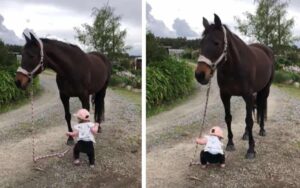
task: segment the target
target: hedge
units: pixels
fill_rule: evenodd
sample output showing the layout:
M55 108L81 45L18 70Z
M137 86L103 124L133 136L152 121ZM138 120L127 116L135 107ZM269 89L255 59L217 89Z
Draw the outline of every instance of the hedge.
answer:
M275 70L274 82L277 83L286 83L290 81L296 82L300 82L300 75L297 73L289 72L281 70L277 70L276 72Z
M160 62L151 63L146 69L146 92L147 106L147 110L150 110L165 103L168 103L182 97L187 95L193 90L194 84L194 76L192 68L185 62L169 58Z
M25 91L22 90L17 88L15 85L14 80L14 74L11 73L11 72L3 70L1 70L0 73L0 107L25 98L29 96L30 92L29 94L31 88L29 88ZM33 86L34 92L37 92L39 89L39 79L37 78L35 78L33 82Z

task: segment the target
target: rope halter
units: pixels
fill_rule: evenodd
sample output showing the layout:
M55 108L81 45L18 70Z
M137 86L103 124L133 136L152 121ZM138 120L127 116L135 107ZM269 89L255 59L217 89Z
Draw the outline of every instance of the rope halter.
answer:
M41 40L37 37L35 37L37 40L39 44L40 48L40 55L41 57L39 62L37 66L31 71L29 71L25 69L20 66L19 68L18 66L17 72L21 73L25 75L30 78L32 78L35 73L41 68L41 72L42 71L45 69L44 64L44 55L43 44Z
M213 71L217 68L217 66L223 59L224 57L226 62L227 58L227 54L228 42L227 37L226 30L224 26L222 26L222 28L224 35L224 48L222 53L217 60L213 62L209 59L203 55L200 55L198 59L198 62L203 62L207 64Z

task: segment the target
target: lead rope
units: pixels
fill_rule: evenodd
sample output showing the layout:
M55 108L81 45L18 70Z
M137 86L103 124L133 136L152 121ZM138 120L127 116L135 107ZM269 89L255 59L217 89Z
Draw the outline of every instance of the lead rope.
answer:
M40 156L36 156L36 147L34 125L34 110L33 93L33 85L32 83L31 86L31 90L30 94L31 102L31 122L32 126L31 130L32 134L32 159L35 164L38 160L54 157L59 157L59 158L63 157L66 153L67 154L70 149L71 149L70 147L62 152L59 152L51 154ZM33 79L31 76L31 80L33 84L33 80Z
M201 137L203 129L205 122L206 115L208 102L210 89L211 85L211 79L210 79L206 94L206 100L204 110L202 121L200 128L200 131L198 137L199 138ZM198 145L196 142L195 147L193 158L192 158L190 163L189 166L193 165L197 165L200 164L196 162L195 163L196 153L198 149Z

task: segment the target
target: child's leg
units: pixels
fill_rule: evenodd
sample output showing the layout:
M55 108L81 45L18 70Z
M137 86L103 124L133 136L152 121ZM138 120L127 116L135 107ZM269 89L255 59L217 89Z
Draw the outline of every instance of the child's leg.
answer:
M220 159L220 164L225 164L225 154L220 154L219 161Z
M200 161L202 165L206 165L207 164L207 160L206 151L205 153L203 149L200 154Z
M75 160L78 159L79 159L80 153L80 144L81 143L77 142L74 147L73 151L73 155Z
M87 153L87 157L88 155L90 165L94 165L95 163L95 158L94 149L93 142L91 142L88 144Z

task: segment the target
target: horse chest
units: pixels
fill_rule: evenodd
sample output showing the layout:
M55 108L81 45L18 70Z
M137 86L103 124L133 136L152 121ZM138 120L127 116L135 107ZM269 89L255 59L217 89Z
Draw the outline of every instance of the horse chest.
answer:
M231 95L239 96L246 92L244 88L245 88L246 83L241 82L241 80L235 77L229 77L223 78L222 76L218 76L218 84L221 92L224 93Z
M82 94L78 91L82 91L82 89L79 89L83 86L82 85L81 81L72 81L64 78L58 77L57 76L56 82L57 80L57 85L60 92L64 93L66 95L71 97L75 97L80 95Z

